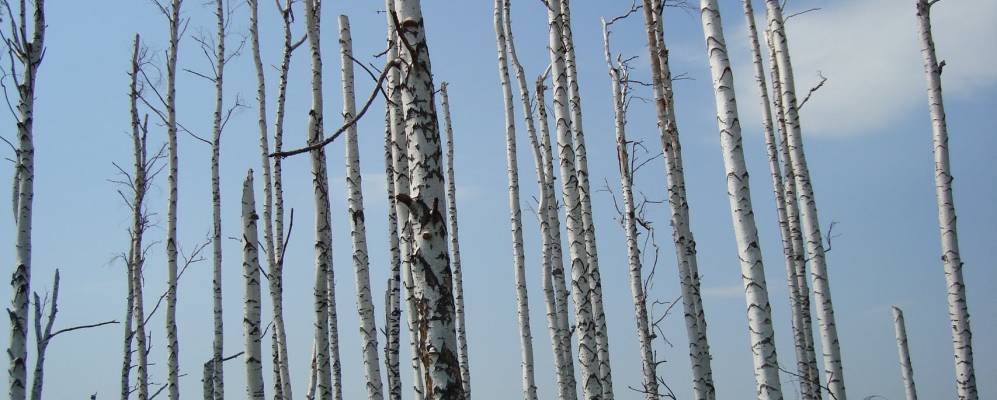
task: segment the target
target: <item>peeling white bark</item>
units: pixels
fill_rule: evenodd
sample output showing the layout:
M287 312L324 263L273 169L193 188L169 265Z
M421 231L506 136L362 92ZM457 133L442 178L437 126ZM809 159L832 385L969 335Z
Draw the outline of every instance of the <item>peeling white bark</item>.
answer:
M751 204L748 174L744 160L741 133L735 96L733 76L722 29L719 8L716 0L701 0L700 7L703 28L715 96L718 122L729 199L747 307L747 313L756 384L756 395L759 400L782 400L782 395L771 314L758 236Z
M265 399L263 376L261 343L262 339L261 318L261 308L260 265L258 251L258 236L257 221L259 217L256 212L253 184L253 171L249 170L243 184L242 203L243 274L245 283L243 329L245 353L244 357L246 366L246 399L260 400Z
M216 0L217 34L217 52L215 56L215 110L213 116L213 131L211 145L211 181L213 229L212 233L213 263L212 273L214 340L213 339L214 364L212 371L214 375L214 395L216 400L224 400L224 370L223 359L224 337L222 291L222 240L220 174L220 140L222 129L224 61L226 57L225 48L225 19L226 13L223 0Z

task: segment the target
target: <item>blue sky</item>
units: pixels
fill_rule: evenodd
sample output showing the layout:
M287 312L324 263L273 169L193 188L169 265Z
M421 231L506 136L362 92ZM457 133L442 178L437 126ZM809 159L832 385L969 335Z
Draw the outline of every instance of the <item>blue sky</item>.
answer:
M930 131L912 0L822 2L800 0L789 3L789 12L822 7L788 22L799 90L809 87L821 71L830 80L802 111L806 148L823 224L838 222L829 264L848 390L853 399L878 394L894 400L903 397L889 308L894 303L905 309L917 384L923 398L953 398L954 378L934 199ZM123 264L112 259L126 249L129 212L115 192L113 162L129 163L127 72L132 36L138 31L161 63L166 45L166 22L147 1L107 0L96 2L49 2L47 51L39 76L36 115L36 178L33 289L45 293L54 268L61 268L63 278L59 326L123 317L125 278ZM455 133L459 216L474 394L479 399L510 399L519 395L519 357L507 212L504 137L490 2L426 1L424 6L435 77L449 82ZM947 61L944 80L955 194L981 393L990 393L997 370L997 267L987 255L997 234L997 167L994 156L997 97L996 36L997 3L981 0L940 2L934 9L939 56ZM678 120L683 143L693 230L697 238L717 391L722 398L751 398L753 381L743 297L729 214L704 45L697 11L667 10L666 29L674 70L693 79L676 82ZM739 1L723 0L721 9L734 68L753 195L772 302L780 364L790 369L794 365L785 274L741 7ZM618 185L608 78L603 60L599 17L622 14L629 2L576 2L573 19L593 187ZM295 210L295 227L287 257L285 305L295 388L303 393L311 343L311 191L307 160L300 156L285 162L286 205ZM639 385L639 361L627 279L624 241L608 193L593 196L618 399L640 398L626 387ZM61 336L49 347L46 392L50 398L110 397L117 391L122 329L118 326ZM333 193L334 249L346 397L362 396L359 340L346 215L342 143L328 147ZM201 364L211 355L210 262L195 264L180 281L179 310L183 398L199 396ZM340 106L336 15L346 12L352 19L355 55L366 60L383 48L384 20L379 2L327 2L323 10L327 127L335 127ZM378 313L387 272L385 212L381 104L359 126L372 271ZM185 135L180 143L180 245L189 252L210 231L209 148ZM234 116L222 138L223 236L238 236L240 183L247 168L259 169L255 110L247 109ZM538 230L529 213L524 213L531 314L541 398L554 397L552 365L539 287ZM545 14L538 2L514 2L514 26L520 57L531 77L547 66ZM241 350L241 255L238 241L224 240L226 354ZM671 345L658 341L657 349L667 360L659 372L682 399L691 395L683 322L678 314L667 317L664 328ZM178 83L179 117L184 125L204 135L211 131L212 86L185 72ZM286 138L287 146L304 143L308 98L307 59L301 51L293 61ZM651 297L671 301L680 293L667 228L667 208L656 208L649 214L662 230L662 259ZM209 7L187 0L183 14L191 19L178 64L202 71L208 66L191 36L214 28ZM615 28L614 51L639 57L634 76L647 78L642 20L633 18ZM255 105L255 75L248 52L234 61L226 75L227 102L241 94L244 103ZM279 63L280 27L272 2L261 2L264 63ZM633 103L628 134L656 149L655 119L651 104ZM147 301L154 301L165 287L165 253L157 243L145 269ZM164 330L161 313L151 322L153 381L165 381ZM642 171L635 184L651 198L664 197L662 164L654 162ZM529 210L536 189L530 151L519 147L524 208ZM160 180L149 196L159 224L146 237L161 243L164 233L165 181ZM242 396L243 364L233 359L225 368L229 398ZM13 243L12 216L3 212L0 243ZM246 9L238 9L234 29L245 32ZM371 82L358 75L358 94L369 94ZM0 259L13 260L13 246L0 246ZM0 120L10 138L14 121L4 113ZM164 129L156 126L150 141L165 142ZM782 375L788 398L796 385ZM10 187L10 173L3 173L0 187ZM274 90L276 72L270 72L267 90ZM0 297L9 298L10 288L3 284Z

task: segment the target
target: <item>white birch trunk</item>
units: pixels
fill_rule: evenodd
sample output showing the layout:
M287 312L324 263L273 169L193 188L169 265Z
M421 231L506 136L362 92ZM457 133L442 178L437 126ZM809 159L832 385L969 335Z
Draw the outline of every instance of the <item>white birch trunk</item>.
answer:
M316 378L317 397L321 400L329 400L333 398L329 351L330 347L329 323L330 317L329 274L332 266L331 225L329 198L329 187L324 148L310 151L311 168L315 208L315 285L314 289L315 335L316 356L313 368ZM321 0L309 0L305 5L305 18L311 58L311 107L309 112L307 142L313 144L322 140L323 128L322 63L320 41L320 16Z
M566 50L562 35L562 11L548 6L549 44L554 86L554 115L556 128L561 177L572 273L572 294L576 317L576 322L579 351L578 355L584 396L585 400L602 399L603 393L595 335L596 325L593 315L591 298L590 271L588 265L590 258L586 248L586 238L580 201L578 174L575 167L575 148L571 134L572 121L568 103L568 80L565 59Z
M671 216L672 236L675 248L682 294L685 324L689 341L689 351L693 375L693 394L695 399L715 399L715 389L712 377L711 357L706 332L706 323L700 293L696 244L691 228L690 215L685 188L681 149L675 117L672 84L667 50L664 40L661 16L658 12L661 2L652 0L645 0L643 7L655 97L659 133L665 157L665 172Z
M621 187L624 203L622 219L627 248L630 288L633 299L643 379L641 390L646 400L656 400L660 399L652 342L652 335L647 311L646 296L643 285L642 266L638 236L631 166L627 147L628 143L626 135L626 108L627 98L626 81L629 75L624 66L615 67L612 60L610 42L610 33L606 20L602 19L602 28L605 56L611 83L612 98L614 107L614 123Z
M360 319L361 352L363 356L365 384L369 400L379 400L383 399L375 315L370 284L368 253L366 234L357 132L355 124L347 129L345 137L346 159L346 174L353 255L358 312ZM356 114L351 33L348 16L339 15L339 40L341 48L341 70L343 85L343 118L347 121L351 120Z
M797 362L797 374L800 378L801 393L806 400L813 397L808 358L806 335L813 335L803 330L803 314L800 303L801 295L796 265L796 259L793 249L793 241L788 218L783 179L778 157L778 145L775 138L775 125L773 121L768 92L753 8L750 0L742 0L754 68L754 76L759 89L762 117L763 132L776 205L778 222L787 272L787 280L790 297L794 346Z
M565 282L565 275L561 242L560 217L558 211L553 164L553 151L548 124L548 117L545 104L543 77L539 77L536 86L537 109L540 129L542 158L546 191L545 207L542 216L549 226L551 266L550 277L554 291L556 320L557 346L553 351L557 351L559 346L561 353L562 365L557 371L561 392L558 399L577 400L577 387L571 340L572 331L568 321L568 305L569 291Z
M385 111L385 138L384 145L385 169L388 204L388 224L390 263L390 272L385 295L385 309L386 343L384 351L385 366L388 389L388 399L393 400L401 400L401 375L399 361L401 304L401 257L399 245L399 233L394 190L395 173L393 165L392 147L392 111L393 105L387 104ZM394 89L388 87L389 92Z
M470 399L470 373L464 311L463 290L457 219L456 194L454 166L453 135L447 88L447 82L441 82L440 88L441 102L441 110L444 118L444 129L446 137L446 150L447 188L446 192L448 207L448 224L452 263L458 351L458 359L460 367L462 384L465 399ZM530 348L529 356L532 360L532 348Z
M434 400L464 399L464 393L461 381L455 325L452 274L449 262L445 216L444 180L440 163L442 153L438 123L433 97L433 83L430 59L420 0L395 0L395 7L400 27L399 36L407 44L400 57L404 60L406 80L400 84L410 164L410 190L408 195L397 195L397 199L409 210L409 221L412 225L413 239L411 253L412 275L415 286L415 299L418 310L419 352L422 362L426 398Z
M824 353L823 358L828 390L836 400L846 400L840 350L831 296L823 241L817 214L816 202L803 147L795 90L795 86L781 7L778 0L765 0L768 14L768 24L772 32L772 44L777 56L776 67L779 69L782 107L785 114L791 162L799 197L801 225L811 266L814 296L820 328L821 344Z
M246 399L265 400L263 377L261 342L263 338L260 319L261 311L260 263L258 253L258 242L257 221L259 217L256 213L252 170L249 171L243 185L242 201L243 255L243 272L245 283L243 329L245 352L244 356L246 367Z
M177 265L178 258L177 235L178 176L178 152L176 106L176 87L177 59L179 48L180 22L180 12L182 0L172 0L169 12L170 38L166 64L166 96L165 105L167 117L166 125L168 140L169 175L168 181L166 253L167 259L167 288L165 321L167 345L167 375L168 395L170 400L179 400L179 346L176 319L177 285L178 272ZM144 315L136 309L136 318L144 319Z
M530 328L528 296L525 273L525 256L523 246L522 219L519 192L519 179L514 108L512 89L509 77L509 64L507 58L507 43L504 26L504 0L495 0L493 24L496 35L496 44L498 55L499 76L503 95L506 141L506 153L510 215L510 222L513 250L513 267L516 289L517 312L521 353L521 373L523 398L527 400L537 400L533 358L533 346Z
M213 131L211 145L211 181L213 230L212 235L213 259L212 277L213 299L213 316L214 332L213 347L215 364L212 370L214 377L214 395L216 400L224 400L224 370L223 359L224 339L222 288L222 238L221 215L220 170L220 155L223 105L224 61L226 56L225 49L225 13L223 0L215 0L215 11L217 19L217 47L215 57L215 110L213 116ZM179 400L174 397L170 400Z
M780 154L782 158L784 175L783 188L787 222L790 235L791 247L799 295L797 302L801 317L801 329L805 345L805 358L807 365L806 374L801 375L801 394L804 400L812 399L817 400L821 399L823 387L819 375L815 351L810 306L809 286L807 282L807 275L804 245L800 220L795 177L792 170L792 163L788 146L788 131L781 99L781 89L778 68L771 68L774 96L773 101L780 130ZM771 34L767 34L767 42L769 43L770 65L776 65L776 55L771 42Z
M904 385L906 398L908 400L917 400L917 396L912 367L908 345L908 340L903 312L899 307L893 306L892 311L899 358Z
M944 62L940 64L937 59L931 29L930 8L934 1L919 0L917 4L917 12L919 23L919 34L921 41L928 92L928 100L932 126L936 197L943 264L947 291L948 310L952 328L951 332L954 352L957 392L960 400L976 400L978 396L974 367L972 344L972 334L962 271L963 265L959 251L955 208L952 190L952 177L950 167L947 127L941 87L941 75Z
M130 112L134 158L132 212L132 223L128 233L130 237L127 264L128 287L127 306L125 324L123 358L121 382L121 400L128 400L132 391L130 380L130 372L132 368L133 342L138 334L136 357L138 361L136 367L137 380L135 389L140 399L146 399L148 395L148 375L147 354L143 351L145 347L144 311L140 300L142 291L140 274L144 260L142 250L142 237L146 224L143 207L147 187L145 134L142 130L138 109L139 94L138 83L141 65L140 55L141 49L140 36L136 34L133 44L130 77ZM137 328L133 331L132 317Z
M591 202L591 192L589 183L587 157L582 119L582 111L571 24L569 0L558 0L561 17L562 38L565 51L565 61L571 110L571 129L574 141L575 159L578 181L578 190L584 234L585 247L588 260L587 267L589 277L592 317L598 363L598 376L603 399L610 400L614 398L612 384L609 351L608 333L603 306L601 280Z
M744 159L734 88L734 82L722 28L717 0L700 0L702 22L715 95L717 114L731 213L735 234L747 307L747 313L756 384L756 395L759 400L782 400L782 396L772 320L758 236L751 204L748 174Z

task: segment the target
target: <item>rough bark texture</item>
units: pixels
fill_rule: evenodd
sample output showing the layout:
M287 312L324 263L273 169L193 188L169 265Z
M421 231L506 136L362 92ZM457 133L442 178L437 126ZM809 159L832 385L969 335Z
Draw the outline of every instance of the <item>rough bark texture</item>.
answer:
M456 191L454 165L454 144L447 86L447 82L441 82L440 89L442 111L444 119L444 129L446 137L447 200L448 204L448 224L453 275L458 351L458 356L465 399L470 399L470 373L465 321L463 295L463 283L461 269L461 262L458 233Z
M772 43L777 55L777 67L780 75L781 99L785 114L791 162L799 197L801 225L812 273L813 289L819 323L825 373L828 390L837 400L846 400L844 380L842 370L840 350L830 290L825 252L817 212L816 202L803 147L794 81L787 40L784 27L781 6L778 0L766 0L768 15L768 24L772 33Z
M439 129L433 94L434 84L420 0L395 0L395 7L399 28L399 36L406 45L400 53L404 66L403 74L406 78L400 85L410 164L410 189L408 195L397 194L397 199L408 209L412 232L411 264L417 315L418 351L422 367L422 378L425 382L425 398L435 400L464 399L464 391L461 381L456 334L452 274L449 261L445 215L445 183L441 164L442 152Z
M637 217L633 193L632 168L628 150L628 143L626 135L627 82L629 76L625 65L614 66L611 53L610 34L607 22L603 18L602 27L605 56L611 83L611 89L614 108L614 124L616 139L617 154L623 200L622 220L627 250L630 288L633 300L643 379L641 390L646 400L656 400L660 399L652 341L652 334L649 322L642 272L642 266L637 228Z
M757 398L761 400L779 400L783 399L779 377L779 371L769 301L757 231L753 215L747 171L744 159L740 127L734 89L734 81L722 28L717 0L701 0L700 9L715 96L718 124L730 205L747 307L748 322L755 374Z
M353 256L358 313L360 317L359 327L364 367L365 386L370 400L379 400L383 398L375 316L370 284L368 253L361 178L357 130L355 124L347 129L345 137L346 159L346 175ZM354 83L352 41L349 20L345 15L339 15L339 41L341 48L341 70L343 86L343 117L345 121L351 120L356 113Z
M225 48L225 19L226 13L223 0L216 0L217 34L217 47L215 57L214 83L215 87L215 110L213 116L213 131L211 143L211 182L212 204L212 232L213 264L212 273L214 337L213 342L214 364L212 371L214 375L214 395L216 400L224 400L224 367L223 362L224 336L222 290L222 237L221 214L220 167L221 134L222 130L224 61L226 57Z
M243 327L246 374L246 399L265 400L262 361L262 351L261 306L260 265L258 253L258 236L257 221L259 217L256 212L253 184L253 173L250 169L243 185L242 204L243 275L245 283Z
M917 400L917 396L912 367L908 345L908 340L903 312L899 307L893 306L892 311L899 358L906 397L907 400Z
M527 400L537 400L537 392L534 370L532 336L530 330L528 295L526 286L525 257L523 246L522 219L519 191L519 178L515 122L514 103L509 74L509 65L507 57L507 40L505 36L504 21L505 14L504 10L505 0L495 0L493 22L496 38L499 76L502 89L505 121L507 172L508 180L508 199L510 210L510 226L512 238L513 274L515 279L518 323L521 354L521 373L523 398Z
M176 81L181 17L180 12L182 0L173 0L169 9L169 46L166 63L166 97L165 101L168 144L169 171L168 182L166 250L167 262L167 288L165 321L167 346L167 375L168 395L170 400L179 400L179 348L176 319L177 285L177 264L178 258L177 233L178 180L179 176L176 107ZM145 317L136 310L137 318Z
M385 136L384 140L386 187L388 202L388 231L389 237L390 271L385 296L385 309L386 343L384 351L385 366L389 400L401 400L401 377L399 361L401 305L401 257L399 243L399 229L397 216L394 185L395 179L395 172L393 164L392 117L392 111L393 105L387 104L385 112ZM397 56L397 51L389 51L389 57ZM390 92L394 90L390 87L386 90Z
M314 292L315 334L316 357L313 366L317 395L320 400L328 400L333 398L329 350L330 346L329 324L330 316L328 276L332 267L332 248L330 206L328 193L329 189L325 152L322 148L310 151L310 157L314 200L316 209L314 222L315 236L315 283ZM323 128L322 65L320 41L320 24L321 0L309 0L304 4L306 26L311 58L311 107L309 111L307 142L312 145L322 140Z
M809 359L807 335L812 339L812 333L804 330L803 314L800 297L807 294L801 293L792 236L787 210L783 179L778 157L778 144L775 137L775 124L773 120L758 36L753 8L750 0L742 0L754 67L754 75L759 91L762 110L762 123L768 161L776 203L777 215L787 273L787 280L790 297L794 346L797 362L797 373L801 387L801 394L804 399L813 399L814 380L811 375Z
M955 208L952 190L953 179L950 170L947 127L941 87L941 75L944 62L940 64L937 59L931 29L930 8L935 1L919 0L917 4L917 13L928 92L928 101L932 127L932 142L934 158L936 197L943 264L946 283L949 317L951 322L955 364L957 391L960 400L974 400L978 398L974 367L972 344L972 334L962 270L963 266L959 251Z
M685 323L689 340L689 351L693 374L693 394L696 399L715 399L715 389L712 377L711 357L706 332L706 323L700 293L696 244L691 228L690 215L686 194L681 149L674 109L674 103L667 47L664 40L661 16L661 2L656 0L646 0L643 7L651 67L652 81L655 87L655 100L659 133L665 158L665 170L671 216L672 236L675 249L682 294Z

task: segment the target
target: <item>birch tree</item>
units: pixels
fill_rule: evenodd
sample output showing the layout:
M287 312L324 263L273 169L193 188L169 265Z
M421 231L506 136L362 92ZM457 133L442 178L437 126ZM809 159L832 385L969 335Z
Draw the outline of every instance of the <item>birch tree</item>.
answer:
M28 36L27 5L23 0L18 4L19 19L15 19L8 0L4 0L3 4L10 14L10 31L3 34L11 59L11 71L20 70L18 79L15 71L14 79L17 91L16 132L17 137L14 198L15 256L11 283L10 332L8 347L8 395L11 400L24 400L26 396L28 354L27 350L28 310L31 270L31 248L32 208L34 193L34 151L33 136L35 89L38 72L45 50L44 42L46 29L44 0L35 0L31 11L31 37Z
M554 116L556 129L563 198L566 216L566 224L572 275L572 299L574 304L576 319L576 329L579 351L578 357L580 368L584 398L588 400L602 398L603 394L595 336L596 325L592 311L589 258L585 243L586 239L579 193L579 182L575 161L575 148L571 134L572 120L568 102L568 76L565 59L566 50L562 36L563 11L555 4L548 3L549 49L552 68Z
M316 358L313 368L317 377L316 384L318 399L323 400L333 399L329 351L330 346L329 323L329 283L328 276L332 263L330 204L328 195L329 187L324 148L318 148L310 152L311 171L315 206L315 276L314 299L315 325L314 341L316 348ZM311 101L307 129L307 143L312 144L322 141L323 129L322 64L320 41L320 22L321 0L309 0L304 3L305 13L305 21L311 57Z
M754 68L754 76L759 90L762 113L763 132L776 205L777 215L786 267L791 310L795 353L797 360L797 375L800 376L801 393L804 399L810 399L815 396L813 383L815 377L811 375L810 359L813 355L812 351L808 353L808 335L812 341L812 332L804 329L810 324L804 324L801 297L805 296L809 297L809 293L801 293L794 249L793 239L788 214L781 168L779 164L778 147L775 137L775 123L773 122L770 104L753 8L750 0L742 0Z
M782 395L771 314L758 236L751 204L748 174L744 159L732 72L723 33L717 0L701 0L700 9L716 104L721 146L727 183L727 188L747 306L748 321L755 374L757 399L782 400Z
M348 210L350 218L358 312L360 316L361 349L363 356L365 384L369 400L379 400L383 398L380 368L374 307L370 287L368 252L365 223L357 132L356 124L347 129L345 138L346 158L346 179L348 195ZM343 99L343 118L347 122L356 115L354 84L352 42L349 20L345 15L339 15L339 41L341 49L341 67Z
M385 296L385 331L386 343L384 351L385 366L388 389L388 397L392 400L401 400L401 376L399 354L400 347L401 315L401 280L402 258L400 250L398 208L395 198L395 183L397 174L394 167L394 138L393 133L397 131L395 122L398 104L394 102L394 87L397 83L397 71L390 71L386 91L390 100L385 107L385 127L384 150L387 200L388 198L388 231L389 237L390 271ZM393 26L389 25L388 32L388 57L397 57L397 39L393 37ZM393 0L387 0L389 5L393 5Z
M454 166L453 135L447 87L448 82L441 82L440 89L442 111L444 119L444 129L446 137L446 152L447 186L446 193L448 205L448 224L453 275L456 327L458 350L458 356L465 399L470 399L470 376L469 359L466 333L463 296L463 284L461 268L457 218L456 193ZM532 349L530 349L528 358L532 360ZM528 316L526 324L528 328ZM526 375L524 370L524 380Z
M609 352L608 332L603 307L602 292L592 208L587 157L583 127L581 102L575 56L575 50L571 25L569 0L557 0L560 17L560 27L562 31L568 87L567 87L571 111L571 130L573 138L575 161L578 177L578 190L585 244L585 249L588 261L586 265L589 277L592 316L598 363L598 375L602 399L613 400L613 394Z
M647 400L656 400L660 399L656 370L657 366L653 355L652 336L647 310L646 295L643 285L642 265L638 237L635 205L633 191L632 169L627 147L629 143L626 134L626 114L629 74L624 63L620 62L614 65L611 53L609 25L631 14L626 15L608 22L602 18L602 29L605 57L610 78L614 115L614 125L617 154L623 199L622 219L627 249L630 288L634 306L643 379L641 390Z
M537 400L533 358L533 347L530 329L528 297L525 273L525 256L523 246L522 219L519 192L519 178L513 95L509 75L509 64L507 58L507 41L504 28L504 0L495 0L493 21L496 37L499 77L502 88L505 120L507 173L508 179L508 199L510 210L510 225L512 237L513 269L516 288L517 313L520 339L523 399L530 400ZM449 117L446 107L444 107L445 116Z
M906 397L907 400L917 400L917 396L909 350L905 322L902 310L896 306L892 306L892 311L899 358Z
M570 339L567 335L567 302L568 294L564 279L564 273L560 237L560 225L553 183L553 165L550 159L549 136L545 109L540 122L544 145L538 140L529 90L524 70L517 55L511 22L511 1L505 0L502 6L503 31L509 56L509 61L514 69L518 84L525 124L533 152L539 192L541 196L538 212L538 218L543 248L541 279L544 292L548 323L554 357L559 399L575 399L576 393ZM543 78L537 81L538 108L543 109Z
M643 5L657 116L659 133L665 158L665 172L671 216L672 235L675 248L682 293L685 323L689 340L693 377L693 392L696 399L715 399L715 389L712 377L711 359L706 332L706 322L701 300L695 239L691 230L690 215L685 186L681 147L674 109L674 102L667 46L664 40L662 18L663 2L655 0L646 0Z
M937 60L931 28L931 6L940 0L917 0L917 12L924 65L928 90L928 100L933 134L932 138L934 161L936 196L943 265L946 282L949 318L951 322L955 364L957 391L959 399L974 400L978 398L975 375L972 345L972 334L962 270L963 266L959 250L954 200L952 192L952 177L950 167L948 141L948 132L942 95L941 76L944 63Z
M396 194L396 199L408 209L413 241L410 254L418 315L419 351L422 361L426 398L436 400L462 399L464 395L460 374L454 317L452 273L447 252L447 234L443 207L445 183L439 161L442 155L438 122L433 99L433 83L430 58L420 0L395 0L395 8L399 29L398 34L406 49L400 53L406 78L400 85L410 164L410 189L408 194Z
M243 273L245 284L243 329L245 353L246 375L246 399L265 400L262 363L262 351L261 347L262 333L260 318L261 314L261 308L260 265L258 253L258 236L256 207L253 186L253 171L249 170L243 184L242 197L242 230L243 252Z
M213 392L216 400L224 400L223 353L223 334L222 275L222 257L220 169L220 152L222 127L224 66L226 58L225 46L226 14L224 10L224 0L215 0L215 8L217 27L217 52L215 57L213 82L215 86L215 108L213 116L213 124L211 146L211 182L212 204L212 228L213 263L212 274L213 302L213 319L214 331L213 348L215 363L212 369L214 380L214 388Z
M786 120L790 158L799 196L801 225L811 266L814 296L820 326L821 346L824 352L823 358L827 384L830 393L838 400L846 400L840 350L829 284L823 240L817 214L816 202L803 147L793 73L790 59L781 6L778 0L766 0L769 29L772 33L772 41L777 57L776 66L780 73L781 98Z

